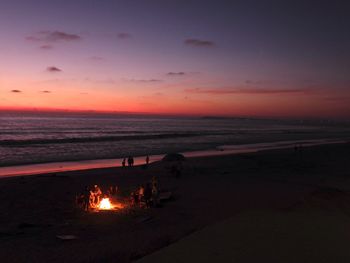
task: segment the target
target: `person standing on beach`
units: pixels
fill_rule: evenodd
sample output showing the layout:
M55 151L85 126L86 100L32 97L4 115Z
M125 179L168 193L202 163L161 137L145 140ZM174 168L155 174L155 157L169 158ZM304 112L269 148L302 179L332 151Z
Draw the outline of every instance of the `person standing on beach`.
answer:
M142 205L143 200L144 202L144 194L145 188L141 185L138 192L139 204L141 208Z
M137 198L135 193L133 190L130 195L130 205L131 207L135 206L137 202Z
M147 183L145 188L144 191L144 199L146 204L146 208L150 208L151 206L152 190L150 183Z
M132 158L130 155L128 158L128 166L131 167L132 165Z
M150 164L149 163L149 155L147 155L146 158L146 165Z
M102 192L99 186L98 185L94 185L94 191L93 189L94 197L94 202L95 206L99 205L102 194Z
M84 194L83 192L84 198L83 209L86 211L88 211L90 207L90 202L91 196L90 198L91 192L88 186L87 185L84 189Z
M125 158L123 158L122 163L122 167L125 167L126 162Z
M158 179L156 176L153 176L151 180L152 187L157 188L158 190L159 186Z
M156 207L158 206L159 202L159 189L158 180L156 176L153 176L152 179L151 183L152 185L152 196L153 206Z

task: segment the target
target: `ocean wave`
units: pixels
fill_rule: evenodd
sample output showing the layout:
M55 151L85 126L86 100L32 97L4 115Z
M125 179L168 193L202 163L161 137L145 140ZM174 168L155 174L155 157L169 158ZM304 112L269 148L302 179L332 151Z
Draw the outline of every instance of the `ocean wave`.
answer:
M159 134L137 135L133 135L111 136L84 137L61 138L43 139L12 140L0 140L0 146L21 146L41 144L50 144L73 143L78 143L101 142L115 141L136 140L140 140L161 139L178 138L191 137L202 136L205 134L193 133L168 133L164 134Z

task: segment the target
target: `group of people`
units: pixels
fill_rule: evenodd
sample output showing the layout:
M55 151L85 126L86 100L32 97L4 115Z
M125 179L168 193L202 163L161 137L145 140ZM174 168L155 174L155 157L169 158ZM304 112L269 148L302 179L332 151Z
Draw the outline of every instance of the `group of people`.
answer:
M157 207L159 204L159 182L157 177L153 176L150 182L149 182L144 185L140 185L138 189L135 191L131 192L130 200L131 202L131 206L136 206L148 208L153 207Z
M79 206L86 211L87 211L91 208L96 208L99 204L103 196L104 197L111 197L117 194L118 188L117 186L110 186L104 195L101 189L98 185L95 185L91 188L87 186L84 188L83 192L78 195L77 194L76 201L77 205Z
M122 163L122 167L126 167L126 161L129 167L135 166L134 165L134 157L130 156L127 158L123 158ZM148 165L150 160L149 156L147 154L145 161L146 165Z
M157 177L153 176L151 180L144 185L140 185L138 189L131 192L130 199L130 205L133 207L138 206L141 208L145 208L156 207L160 204L159 195L159 181ZM85 187L82 193L78 194L76 197L76 201L77 205L86 211L89 211L90 208L97 208L99 205L101 200L106 197L110 198L114 196L118 193L118 186L110 186L104 194L101 189L97 184L92 187Z
M134 166L134 158L131 156L130 155L127 159L128 166L130 167ZM122 166L125 167L126 165L126 158L123 158L122 162Z

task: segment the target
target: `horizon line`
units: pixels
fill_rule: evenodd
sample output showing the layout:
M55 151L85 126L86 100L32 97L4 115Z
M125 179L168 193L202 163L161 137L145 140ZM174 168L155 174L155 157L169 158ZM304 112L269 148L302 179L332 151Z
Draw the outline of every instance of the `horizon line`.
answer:
M219 119L246 119L269 120L309 120L346 121L350 121L350 117L336 117L294 116L276 116L254 115L235 115L213 114L205 113L201 114L169 113L139 112L127 111L117 111L95 110L85 110L67 109L45 108L0 108L0 113L16 113L39 114L61 114L70 115L79 114L88 115L111 116L124 116L165 117L179 117L196 118Z

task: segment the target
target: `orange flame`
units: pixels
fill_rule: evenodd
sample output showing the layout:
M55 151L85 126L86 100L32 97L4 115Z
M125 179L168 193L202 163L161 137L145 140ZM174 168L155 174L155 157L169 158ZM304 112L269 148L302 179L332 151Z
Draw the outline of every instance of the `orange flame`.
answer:
M113 206L109 199L110 198L103 198L100 203L99 205L99 209L102 210L108 210L113 209Z
M112 203L110 199L108 198L103 198L100 202L98 206L96 207L100 210L105 210L120 209L124 208L124 206L123 204L118 202L116 203Z

